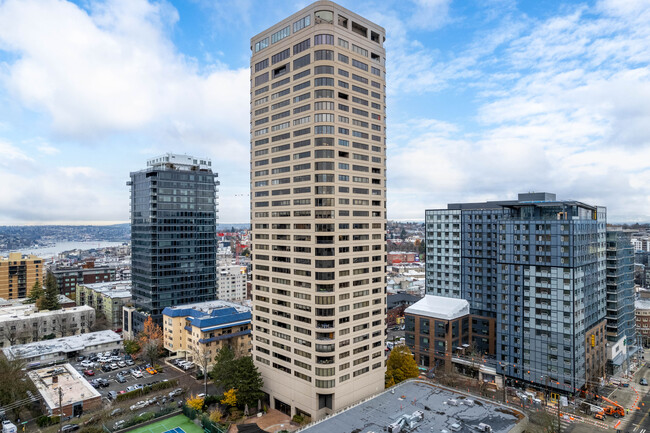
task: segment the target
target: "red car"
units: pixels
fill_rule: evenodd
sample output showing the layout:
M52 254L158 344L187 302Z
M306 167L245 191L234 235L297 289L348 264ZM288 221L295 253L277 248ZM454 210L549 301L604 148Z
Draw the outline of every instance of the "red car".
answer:
M84 373L83 374L87 376L94 376L95 374L93 370L86 370L82 372Z

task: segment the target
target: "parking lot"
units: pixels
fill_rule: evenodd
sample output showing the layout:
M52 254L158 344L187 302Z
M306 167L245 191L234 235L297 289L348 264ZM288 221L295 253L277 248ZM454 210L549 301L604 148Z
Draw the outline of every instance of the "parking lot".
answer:
M133 365L128 365L106 372L101 369L101 364L96 362L92 368L83 367L82 362L74 362L72 365L93 385L98 381L105 381L109 386L101 386L95 387L104 399L111 400L107 397L112 390L117 394L130 391L134 387L144 386L159 382L166 380L187 378L194 373L194 368L186 371L173 367L162 360L160 362L162 369L155 374L151 374L145 370L146 362L140 362L136 360ZM135 369L140 371L141 377L135 377L131 370ZM89 369L93 371L95 375L89 376L84 374L84 371ZM120 383L117 378L119 375L123 377L124 382ZM117 355L124 359L124 353Z

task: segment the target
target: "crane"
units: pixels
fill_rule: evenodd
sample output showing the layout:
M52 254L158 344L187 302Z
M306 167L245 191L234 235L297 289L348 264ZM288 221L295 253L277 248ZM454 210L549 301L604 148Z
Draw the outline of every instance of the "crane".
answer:
M600 420L604 420L605 418L605 411L602 407L589 403L585 401L582 403L590 407L592 413L596 419Z
M604 407L605 414L615 416L613 417L617 418L625 416L625 409L619 404L617 402L613 401L606 397L601 395L600 398L604 401L611 404L613 406L608 406Z

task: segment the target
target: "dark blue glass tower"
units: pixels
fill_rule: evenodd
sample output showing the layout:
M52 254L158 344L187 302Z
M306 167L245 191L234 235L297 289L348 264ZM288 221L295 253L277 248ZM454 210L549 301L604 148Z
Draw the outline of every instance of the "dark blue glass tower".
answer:
M131 201L132 271L133 300L137 311L133 318L133 329L140 329L147 316L151 315L157 323L161 323L163 308L172 306L213 300L216 296L216 266L217 174L212 172L210 161L185 155L166 154L147 162L147 168L130 174Z

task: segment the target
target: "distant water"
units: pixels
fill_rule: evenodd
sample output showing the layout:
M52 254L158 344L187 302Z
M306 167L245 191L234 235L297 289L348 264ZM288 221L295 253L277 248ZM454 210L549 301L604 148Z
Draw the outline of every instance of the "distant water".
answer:
M96 242L59 242L51 246L35 248L31 247L23 249L10 251L4 250L0 250L0 256L7 256L9 252L20 252L24 254L33 254L42 258L49 258L55 256L60 253L77 249L82 250L87 250L101 248L121 246L123 242L94 241Z

